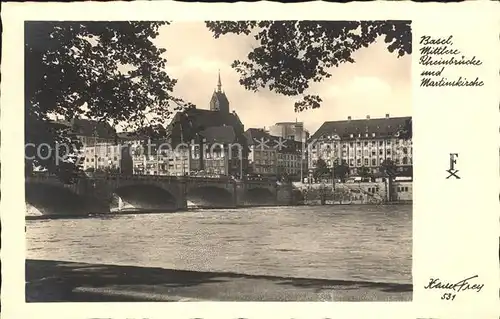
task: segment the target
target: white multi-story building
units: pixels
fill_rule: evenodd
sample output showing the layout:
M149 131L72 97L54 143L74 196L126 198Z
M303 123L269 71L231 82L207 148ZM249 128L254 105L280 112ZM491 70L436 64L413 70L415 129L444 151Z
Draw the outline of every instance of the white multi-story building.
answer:
M80 152L82 168L84 171L95 170L93 171L110 169L126 173L129 169L124 166L122 150L119 137L114 129L107 122L101 122L85 119L74 118L69 121L55 121L54 125L61 125L68 128L80 141L82 145Z
M318 160L321 159L325 161L328 167L333 167L335 160L348 164L350 170L350 174L355 175L360 167L366 167L373 173L379 172L381 164L387 159L392 160L399 168L403 172L410 170L412 165L412 139L401 139L400 132L405 130L412 117L396 117L392 118L387 114L385 118L377 118L371 119L368 115L366 119L354 120L350 117L345 121L335 121L325 122L311 138L308 143L308 155L309 169L313 170L316 166Z

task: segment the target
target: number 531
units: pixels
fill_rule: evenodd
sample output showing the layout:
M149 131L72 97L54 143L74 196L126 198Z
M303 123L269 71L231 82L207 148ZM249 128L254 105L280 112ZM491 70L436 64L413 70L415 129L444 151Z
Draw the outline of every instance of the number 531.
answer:
M445 293L441 298L441 300L454 300L456 296L455 294L447 293Z

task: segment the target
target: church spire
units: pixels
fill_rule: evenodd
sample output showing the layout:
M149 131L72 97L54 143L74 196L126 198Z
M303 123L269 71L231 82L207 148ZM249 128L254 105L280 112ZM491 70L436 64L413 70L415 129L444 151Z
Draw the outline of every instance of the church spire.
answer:
M217 92L222 92L222 86L220 73L220 69L219 68L218 77Z
M229 113L229 102L226 95L222 90L222 84L220 72L220 68L219 70L218 75L218 80L217 87L214 91L214 92L210 101L210 110L212 111L216 111L224 113Z

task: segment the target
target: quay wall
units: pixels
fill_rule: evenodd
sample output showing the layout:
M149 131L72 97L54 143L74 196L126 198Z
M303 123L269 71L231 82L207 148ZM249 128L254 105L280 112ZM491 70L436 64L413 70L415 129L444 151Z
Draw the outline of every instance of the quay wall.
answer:
M412 202L413 196L412 194L413 190L411 181L394 181L391 186L392 192L389 192L389 186L387 182L339 183L335 185L335 190L333 190L333 185L318 184L312 185L303 185L296 188L300 191L303 198L302 202L306 205L314 205L324 203L329 204L333 203L344 204L372 204L395 203L408 203Z

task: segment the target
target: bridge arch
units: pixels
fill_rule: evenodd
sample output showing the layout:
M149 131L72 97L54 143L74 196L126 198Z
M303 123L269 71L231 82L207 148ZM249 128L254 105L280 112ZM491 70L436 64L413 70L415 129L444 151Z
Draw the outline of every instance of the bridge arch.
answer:
M52 184L40 182L32 182L28 183L25 183L25 201L30 211L37 211L44 215L85 215L91 212L91 210L85 198L76 193L69 187L67 187L63 184ZM29 205L35 208L35 210L30 209Z
M223 187L214 186L210 185L203 185L189 188L186 194L186 196L188 207L195 208L201 208L205 207L216 208L223 208L234 207L235 205L234 197L232 192Z
M275 205L277 199L275 193L268 188L262 187L254 187L246 190L245 195L245 205Z
M177 208L177 200L176 196L166 189L158 185L142 183L136 183L119 186L112 191L112 196L110 206L111 211L142 211L146 212L151 211L175 211Z

